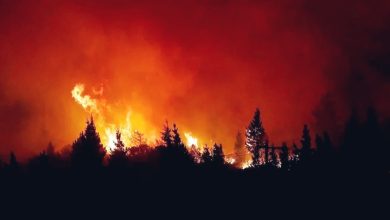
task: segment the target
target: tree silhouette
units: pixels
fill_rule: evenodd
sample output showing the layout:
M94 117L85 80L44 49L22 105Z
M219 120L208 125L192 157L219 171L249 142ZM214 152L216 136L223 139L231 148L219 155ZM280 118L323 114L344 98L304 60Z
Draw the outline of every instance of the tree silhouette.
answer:
M270 158L271 156L271 162L272 166L277 167L279 163L278 158L275 147L273 144L271 147Z
M300 159L304 162L309 160L311 156L312 152L311 146L311 142L310 131L307 125L308 124L305 124L303 130L302 134L301 141L302 146L300 155L301 157Z
M130 141L131 141L132 146L137 146L146 145L147 140L145 139L144 134L143 134L137 130L136 130L132 132Z
M8 168L11 173L15 173L19 171L20 167L20 165L18 161L14 152L11 152L9 156L9 161Z
M203 163L208 164L210 164L212 162L212 158L208 147L206 145L203 149L202 155L201 156Z
M123 168L126 166L127 162L127 151L123 142L121 139L121 134L119 130L117 130L116 133L115 149L112 151L109 160L109 164L111 167L118 168Z
M245 159L245 155L244 146L245 145L244 138L241 132L239 130L236 135L236 139L235 142L234 147L236 162L239 166L243 163Z
M265 147L266 143L266 139L265 130L263 127L262 122L260 116L260 110L257 108L252 119L249 124L246 130L246 146L249 152L251 153L253 166L257 166L260 165L260 148Z
M215 143L213 147L212 154L212 160L213 164L220 166L224 164L224 157L225 157L223 152L223 148L221 144L219 145Z
M263 145L264 153L264 163L265 165L269 164L269 147L268 140L266 140L264 146Z
M105 149L104 149L102 144L98 133L97 133L95 125L92 117L87 121L87 125L84 132L82 132L77 140L73 143L72 148L71 157L72 161L72 165L81 169L96 169L102 167L104 158L106 153Z
M161 139L166 147L172 147L172 144L173 140L172 142L171 128L170 130L167 120L165 124L164 123L163 131L161 133Z
M172 128L173 136L173 146L178 147L185 147L181 139L180 135L178 131L178 126L177 128L176 124L173 124L173 130Z
M286 143L284 141L281 148L280 159L281 163L281 167L285 170L289 170L289 150Z
M52 142L49 142L47 148L46 147L46 152L49 157L54 157L55 155L55 148Z

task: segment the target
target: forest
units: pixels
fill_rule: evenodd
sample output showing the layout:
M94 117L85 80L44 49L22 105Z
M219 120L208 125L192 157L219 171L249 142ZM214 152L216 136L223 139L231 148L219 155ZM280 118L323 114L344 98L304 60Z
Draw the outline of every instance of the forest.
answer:
M183 143L178 126L166 123L161 132L161 139L156 146L147 146L143 140L142 134L138 133L133 143L139 143L134 146L125 146L122 140L121 133L117 131L114 151L107 152L101 142L92 116L87 122L85 129L73 143L69 151L57 151L50 142L47 149L23 163L19 161L14 153L10 153L9 160L1 163L0 180L5 194L20 195L30 206L33 202L24 198L38 198L42 201L70 201L81 205L84 200L76 201L71 195L85 195L90 206L98 201L119 198L124 200L123 204L145 202L152 197L165 208L165 200L185 201L190 203L225 204L238 198L248 200L249 205L269 204L283 199L293 206L290 202L308 198L312 200L332 199L332 203L337 204L352 200L358 189L360 199L354 202L361 204L362 196L382 196L387 199L390 166L389 153L389 126L380 122L375 109L368 109L365 120L360 120L354 113L346 123L344 134L338 144L334 143L327 132L313 135L307 125L303 126L300 143L289 146L285 143L280 146L275 146L270 143L261 119L260 110L257 108L244 133L237 133L234 157L229 159L224 154L223 145L216 143L210 147L204 146L201 151L193 146L187 146ZM133 198L127 201L126 197Z

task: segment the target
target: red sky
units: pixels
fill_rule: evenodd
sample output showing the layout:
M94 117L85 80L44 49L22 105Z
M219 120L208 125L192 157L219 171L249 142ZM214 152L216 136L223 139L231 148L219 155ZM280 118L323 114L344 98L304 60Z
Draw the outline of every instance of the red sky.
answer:
M303 124L308 122L314 131L333 128L329 120L339 126L352 107L363 108L369 105L375 105L383 116L389 116L390 108L387 99L390 89L389 83L390 57L390 4L386 1L291 1L131 1L11 1L0 0L0 153L4 154L12 150L19 154L26 155L42 150L50 140L59 147L72 143L82 129L88 115L72 98L70 92L76 83L84 83L89 93L95 88L104 87L103 99L113 107L110 117L117 119L129 108L138 119L139 127L159 131L164 121L176 122L182 131L188 131L200 138L202 143L212 140L223 143L227 152L231 151L237 129L243 131L251 118L255 108L260 106L265 127L273 143L279 144L283 141L298 142ZM326 103L333 103L336 114L330 114Z

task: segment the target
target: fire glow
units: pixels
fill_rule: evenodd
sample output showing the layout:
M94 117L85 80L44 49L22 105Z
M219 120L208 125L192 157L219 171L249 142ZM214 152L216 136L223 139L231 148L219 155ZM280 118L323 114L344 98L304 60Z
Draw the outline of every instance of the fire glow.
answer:
M131 143L133 132L139 130L133 127L134 121L131 116L132 116L132 111L128 110L125 115L118 114L117 112L113 112L112 107L102 98L103 92L103 86L98 90L92 88L93 96L85 93L85 85L81 83L77 83L73 88L71 92L73 99L89 114L94 117L95 123L98 131L101 135L102 142L108 152L112 151L115 147L116 137L116 131L120 131L122 135L122 140L126 147L130 147L134 144ZM190 132L185 132L184 135L186 139L186 144L188 147L195 146L195 148L199 148L198 142L198 138L193 136ZM150 145L155 141L157 136L153 130L151 134L146 135L146 139ZM116 123L107 119L106 115L107 113L118 116L119 118L118 122ZM145 124L145 121L136 121ZM152 127L150 124L148 127Z
M81 105L84 110L92 116L93 116L98 130L101 135L102 142L108 152L109 152L115 148L116 132L118 130L121 132L123 139L122 141L124 142L126 146L130 146L130 140L132 129L130 115L131 117L131 112L127 111L125 118L121 124L116 124L107 120L103 112L108 112L110 108L105 101L97 98L93 98L91 95L84 94L85 88L84 84L76 84L71 92L72 96L77 103ZM101 95L104 93L102 87L96 94ZM96 91L95 89L92 91Z

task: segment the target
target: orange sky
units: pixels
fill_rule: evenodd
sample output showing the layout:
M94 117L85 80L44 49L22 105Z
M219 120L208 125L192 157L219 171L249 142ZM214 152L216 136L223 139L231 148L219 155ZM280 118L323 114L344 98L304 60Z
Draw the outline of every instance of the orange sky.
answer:
M365 103L378 105L381 111L387 113L389 109L385 95L389 91L389 76L368 62L368 57L381 61L390 48L384 39L389 35L389 4L384 1L369 7L358 1L349 4L331 0L326 3L311 3L303 0L274 3L267 1L184 1L136 1L132 4L125 1L81 1L77 3L70 1L2 1L0 3L0 72L1 76L0 87L0 141L2 154L11 150L27 155L42 150L50 140L59 147L72 143L84 126L88 114L73 100L70 92L77 82L85 84L88 93L92 95L92 88L104 88L103 96L96 97L110 105L111 110L105 115L112 123L123 118L129 108L137 122L133 126L146 133L158 133L165 120L177 123L181 132L190 131L204 143L210 140L221 142L230 153L237 130L244 130L256 107L260 107L266 130L274 143L279 144L283 141L298 141L303 123L307 122L315 128L323 124L314 111L323 108L321 98L328 93L333 98L338 113L335 121L343 119L350 105ZM354 76L356 68L363 79L356 83ZM354 101L350 93L361 98Z

